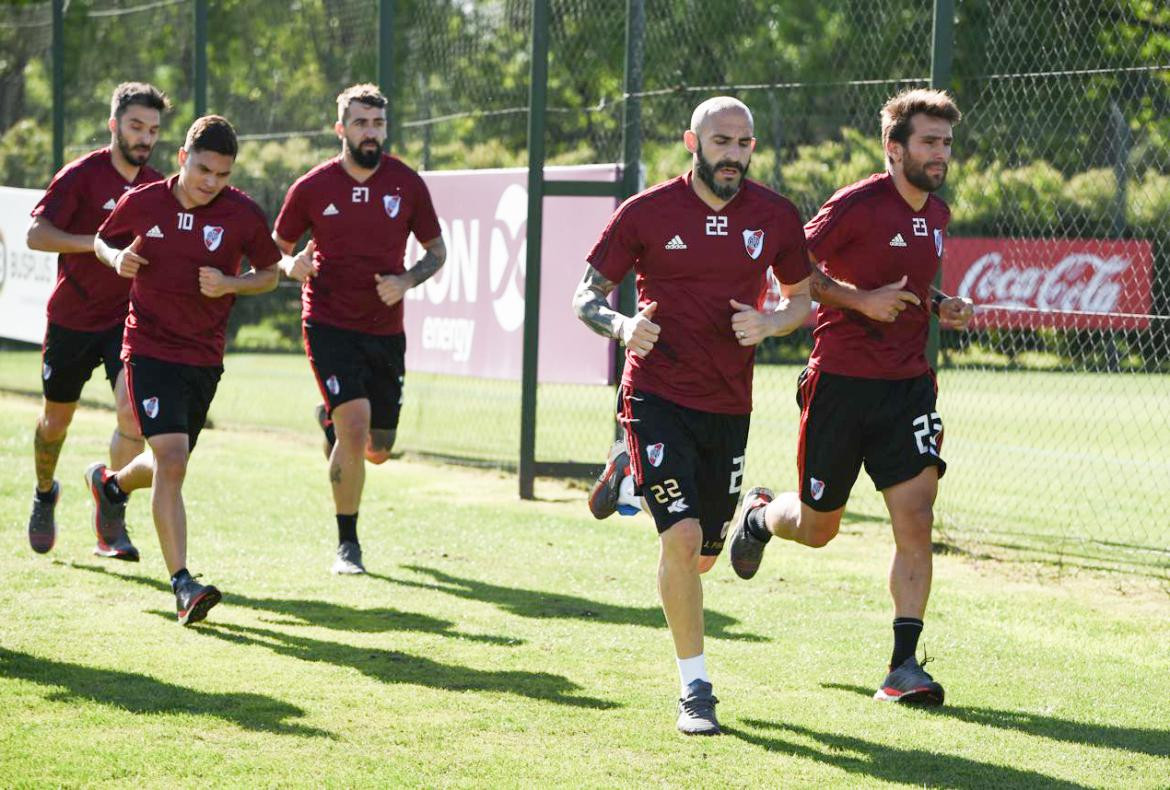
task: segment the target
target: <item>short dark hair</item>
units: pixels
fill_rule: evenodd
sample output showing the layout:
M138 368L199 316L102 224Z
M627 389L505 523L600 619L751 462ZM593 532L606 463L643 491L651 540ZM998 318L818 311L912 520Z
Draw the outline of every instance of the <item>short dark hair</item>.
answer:
M238 152L238 140L235 130L227 119L217 115L210 115L199 118L192 124L187 133L184 147L189 153L200 151L209 151L229 156L235 158Z
M343 90L337 97L338 121L344 124L346 120L348 108L351 102L356 101L370 107L385 108L389 102L378 86L371 83L362 83L353 85Z
M118 85L112 93L110 105L110 113L112 118L119 120L128 108L135 105L157 110L161 113L171 109L170 99L158 88L148 83L140 82L125 82Z
M959 124L962 116L952 97L946 91L924 88L904 90L888 100L881 109L881 125L883 145L892 140L905 146L908 142L911 131L911 119L916 115L921 114L947 121L953 125Z

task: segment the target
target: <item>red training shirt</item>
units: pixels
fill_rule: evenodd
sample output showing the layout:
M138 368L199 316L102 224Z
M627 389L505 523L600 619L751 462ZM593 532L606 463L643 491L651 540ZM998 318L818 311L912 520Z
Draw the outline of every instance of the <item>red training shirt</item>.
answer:
M819 306L809 367L835 374L878 379L902 379L920 376L930 370L925 354L929 322L930 287L939 268L950 212L945 202L931 193L921 211L914 211L898 192L889 173L879 173L835 192L805 227L809 249L831 277L868 291L908 277L905 288L919 297L922 306L909 306L891 323L874 322L857 312Z
M403 274L405 246L411 233L424 245L440 236L440 228L428 189L419 174L399 160L384 153L380 165L365 182L358 182L344 170L339 157L321 164L296 181L287 194L274 228L281 239L294 243L309 229L316 244L317 276L308 278L302 289L302 320L380 336L403 333L403 301L388 308L377 295L375 274Z
M738 193L718 212L709 207L694 191L690 172L629 198L618 209L588 257L589 263L610 282L620 282L629 270L635 270L639 309L654 301L659 304L651 319L662 328L657 343L644 359L627 350L623 383L689 408L713 413L744 414L750 413L754 348L740 346L731 328L730 298L749 306L757 305L768 267L785 284L796 284L809 276L809 265L799 212L791 202L756 182L744 180Z
M214 299L200 293L198 271L201 266L213 266L229 276L238 276L242 257L246 256L254 269L265 269L277 263L282 256L271 237L264 213L246 193L229 186L207 205L185 210L173 193L178 175L163 181L140 187L124 195L98 232L103 239L143 237L139 254L148 261L133 278L122 353L123 360L134 354L192 366L219 366L223 361L227 320L236 295L230 294Z
M147 165L141 166L133 183L125 181L114 165L110 147L105 147L89 153L65 165L53 178L41 199L30 213L32 217L42 216L60 230L75 234L94 234L125 192L137 186L162 179L162 174ZM47 306L48 322L77 331L100 332L122 324L126 319L130 282L99 261L92 252L80 253L63 253L58 256L57 280Z

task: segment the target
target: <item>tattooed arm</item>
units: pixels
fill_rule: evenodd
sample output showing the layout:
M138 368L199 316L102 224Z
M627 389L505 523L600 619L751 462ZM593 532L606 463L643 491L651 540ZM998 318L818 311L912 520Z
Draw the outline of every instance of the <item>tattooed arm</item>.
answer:
M377 293L384 304L392 306L400 301L407 290L424 282L432 276L443 266L447 254L445 244L441 236L423 244L426 254L401 275L375 275Z
M900 280L870 291L860 290L849 284L840 282L832 278L823 271L818 261L810 255L812 263L810 274L810 290L812 299L826 306L856 311L875 321L892 322L909 306L921 304L920 300L913 292L903 289L908 279L904 275Z
M445 244L441 235L423 245L426 252L423 258L417 261L413 267L404 274L410 281L410 287L416 286L424 282L431 277L444 265L447 254Z
M645 357L651 351L659 336L660 327L651 320L658 302L649 303L633 317L623 316L608 305L608 296L616 288L616 284L608 280L591 266L587 266L586 271L574 294L573 307L576 314L584 324L597 334L620 341L632 350L638 357Z

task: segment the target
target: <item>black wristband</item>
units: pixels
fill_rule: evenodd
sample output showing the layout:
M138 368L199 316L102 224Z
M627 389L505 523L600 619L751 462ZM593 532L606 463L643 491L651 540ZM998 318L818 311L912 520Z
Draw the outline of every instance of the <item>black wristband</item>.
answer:
M940 293L934 293L931 298L931 309L934 314L938 315L940 311L942 303L950 297Z

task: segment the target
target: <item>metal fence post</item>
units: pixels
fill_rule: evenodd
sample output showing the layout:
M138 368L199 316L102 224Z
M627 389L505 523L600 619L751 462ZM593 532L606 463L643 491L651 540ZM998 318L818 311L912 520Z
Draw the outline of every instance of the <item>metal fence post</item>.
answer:
M641 177L642 100L640 94L643 88L644 64L645 13L644 0L627 0L626 38L623 117L622 123L623 141L622 199L627 198L641 190ZM633 274L627 276L618 287L618 311L631 316L636 310L636 294ZM624 354L620 344L614 343L614 377L619 387L624 361ZM621 427L615 424L615 438L621 435Z
M951 87L954 43L954 0L934 0L931 59L931 88L945 90ZM933 320L929 324L927 351L927 360L931 367L937 370L940 344L940 332L938 322ZM933 283L937 289L941 284L942 276L941 267Z
M378 40L377 63L377 81L382 91L390 100L390 105L387 109L387 120L392 141L397 143L402 138L397 125L392 122L395 106L393 99L393 36L395 9L395 0L378 0Z
M526 230L525 313L523 339L519 476L519 494L522 499L534 499L539 319L542 219L544 188L545 132L545 113L547 101L548 57L548 0L532 0L530 90L528 128L528 212Z
M208 102L208 91L207 78L208 74L207 51L208 37L207 22L208 0L196 0L194 7L194 94L193 98L194 108L194 114L196 118L204 116L207 112Z
M64 118L65 114L64 45L64 12L65 0L53 0L52 5L52 93L53 97L52 122L52 155L54 172L60 171L64 163Z

